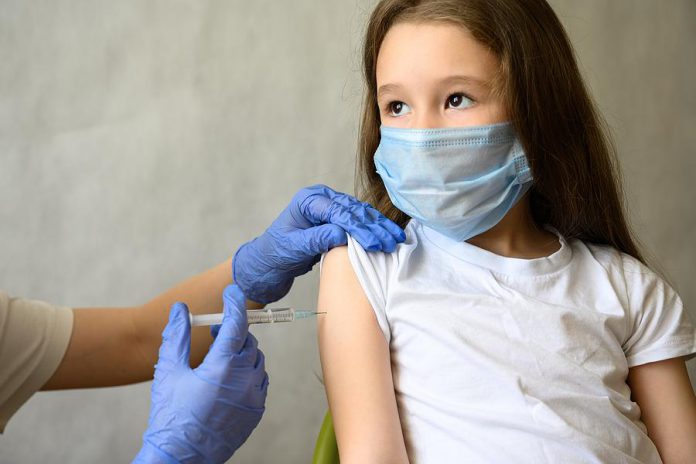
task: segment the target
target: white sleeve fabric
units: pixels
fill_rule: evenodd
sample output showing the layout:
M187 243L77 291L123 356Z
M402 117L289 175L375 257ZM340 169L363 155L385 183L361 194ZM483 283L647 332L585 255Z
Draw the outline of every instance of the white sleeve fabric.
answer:
M366 252L357 241L348 234L348 256L356 276L375 314L378 324L389 344L390 338L390 329L386 313L386 282L388 278L388 263L389 255L381 252ZM324 254L320 260L323 265Z
M44 302L10 297L7 293L0 291L0 434L4 431L7 422L22 405L50 379L62 360L70 340L73 326L73 314L70 308L54 306Z
M361 285L365 294L373 309L379 326L383 333L388 344L391 338L391 331L388 320L386 308L387 304L387 283L389 276L389 267L390 255L382 252L366 252L356 240L348 235L348 253L350 261L357 278Z
M644 265L627 254L624 258L624 270L629 308L629 320L628 335L623 347L629 367L682 356L687 360L696 356L696 330L687 312L684 308L680 297L666 281Z

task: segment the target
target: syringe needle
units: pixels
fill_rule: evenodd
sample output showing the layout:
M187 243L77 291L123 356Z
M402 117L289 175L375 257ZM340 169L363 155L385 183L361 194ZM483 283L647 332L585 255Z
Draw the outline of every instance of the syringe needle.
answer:
M312 317L321 314L327 314L324 312L311 311L301 310L296 310L294 311L295 319L299 319Z

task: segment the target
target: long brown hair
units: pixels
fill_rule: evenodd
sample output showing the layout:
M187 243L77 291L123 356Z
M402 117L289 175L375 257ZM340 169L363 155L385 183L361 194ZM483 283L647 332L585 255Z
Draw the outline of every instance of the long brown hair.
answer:
M379 143L380 116L376 98L376 65L379 49L388 30L398 22L445 22L465 27L479 42L490 49L499 58L500 68L494 87L504 99L510 119L525 150L534 178L529 196L532 215L538 225L550 224L564 236L598 244L606 244L645 262L625 219L621 177L614 147L604 120L597 111L581 77L571 44L557 16L545 0L381 0L371 15L366 32L363 54L364 76L366 83L360 128L356 182L357 195L403 227L410 218L392 205L381 178L375 171L373 157Z

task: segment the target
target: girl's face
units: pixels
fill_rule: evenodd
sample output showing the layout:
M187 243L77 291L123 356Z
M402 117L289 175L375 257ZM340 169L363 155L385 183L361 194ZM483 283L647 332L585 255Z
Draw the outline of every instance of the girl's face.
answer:
M474 39L468 31L460 26L446 23L398 23L389 29L379 51L376 68L377 94L381 123L385 126L408 128L436 128L486 125L506 121L507 117L503 102L490 90L499 65L498 59L486 48Z

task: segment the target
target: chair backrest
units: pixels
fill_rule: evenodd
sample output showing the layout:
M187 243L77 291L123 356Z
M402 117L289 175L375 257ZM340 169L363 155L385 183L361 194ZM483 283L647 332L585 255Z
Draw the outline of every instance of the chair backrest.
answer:
M339 457L337 444L331 416L329 411L327 411L316 442L312 464L339 464Z

